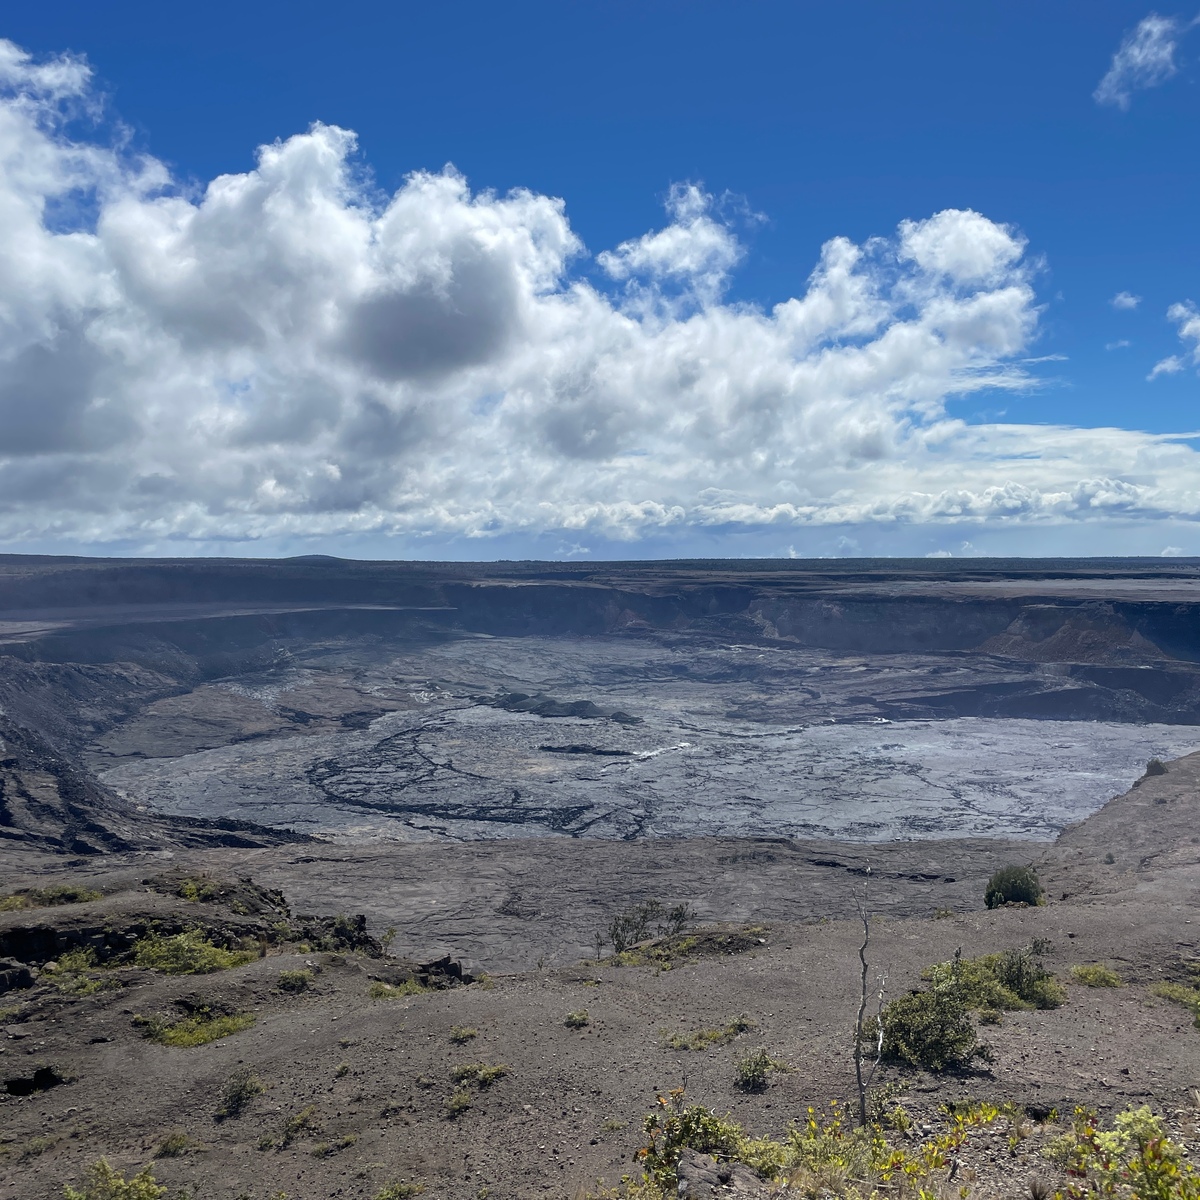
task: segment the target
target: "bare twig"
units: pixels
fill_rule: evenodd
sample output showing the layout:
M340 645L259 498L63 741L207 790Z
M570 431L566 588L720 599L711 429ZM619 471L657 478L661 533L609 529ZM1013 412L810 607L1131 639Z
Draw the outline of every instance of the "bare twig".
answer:
M869 967L867 957L870 935L870 922L867 907L867 885L865 882L861 901L856 895L855 900L864 931L864 938L859 950L861 967L860 1000L855 1029L854 1059L858 1097L860 1126L864 1127L868 1124L867 1095L876 1070L881 1062L884 1036L884 1028L882 1015L887 979L886 971L880 975L874 1015L875 1031L875 1043L869 1068L864 1076L864 1027L869 999L868 986ZM868 865L867 876L869 880L870 869Z

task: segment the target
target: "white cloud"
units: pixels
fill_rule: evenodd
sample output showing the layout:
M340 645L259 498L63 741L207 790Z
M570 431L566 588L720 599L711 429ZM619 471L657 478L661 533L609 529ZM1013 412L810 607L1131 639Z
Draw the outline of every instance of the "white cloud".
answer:
M1161 550L1159 556L1164 557L1180 557L1185 556L1186 552L1183 548L1172 545L1168 545Z
M797 295L767 310L721 300L742 248L710 199L693 184L672 189L666 225L597 258L616 294L587 282L585 253L559 200L529 192L475 193L457 172L416 173L384 201L362 180L352 134L325 124L261 150L254 170L219 177L197 192L178 186L158 162L70 136L67 120L95 106L86 65L69 58L38 64L1 43L0 137L0 540L11 546L135 544L149 549L255 540L261 549L311 538L553 538L570 554L595 544L776 529L776 547L807 529L901 524L1032 525L1110 519L1200 519L1200 471L1190 446L1163 435L1031 425L970 426L948 414L952 398L987 389L1024 389L1039 312L1023 236L974 212L952 210L903 222L892 238L827 241Z
M1112 297L1110 303L1112 307L1118 310L1130 310L1135 309L1142 300L1141 296L1135 295L1127 291L1121 291Z
M1184 28L1177 19L1151 13L1126 35L1113 57L1110 67L1093 94L1096 103L1114 105L1123 110L1128 110L1133 91L1157 86L1176 74L1178 69L1175 59L1178 42Z
M1152 380L1162 374L1177 374L1187 368L1189 358L1193 365L1200 366L1200 312L1191 301L1171 305L1167 313L1168 319L1178 325L1178 335L1186 346L1184 354L1168 356L1155 364L1147 379ZM1185 344L1189 342L1193 343L1189 347Z
M1105 350L1110 351L1129 347L1131 344L1128 339L1118 339L1118 340L1105 344Z

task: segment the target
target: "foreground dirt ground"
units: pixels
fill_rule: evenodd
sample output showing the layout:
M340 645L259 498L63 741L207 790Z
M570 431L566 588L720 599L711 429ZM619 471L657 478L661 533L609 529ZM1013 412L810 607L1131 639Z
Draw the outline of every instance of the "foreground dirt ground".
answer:
M850 1034L857 1005L859 924L845 918L868 853L843 847L841 859L820 869L784 871L792 851L760 864L771 881L756 912L749 884L733 898L738 921L713 927L736 938L702 937L692 950L642 965L560 961L579 942L584 916L559 921L544 891L523 919L537 927L520 946L544 945L543 966L411 994L378 986L412 971L367 951L305 949L293 938L264 939L251 962L212 974L175 976L133 966L92 975L116 986L79 996L62 991L33 951L34 985L0 994L0 1198L58 1197L101 1155L127 1173L147 1164L175 1196L198 1200L372 1198L391 1182L418 1184L428 1197L505 1200L574 1196L637 1171L642 1118L663 1091L675 1087L757 1133L780 1135L809 1108L853 1098ZM935 1128L942 1103L970 1098L1068 1114L1077 1103L1109 1112L1145 1102L1166 1116L1183 1143L1200 1157L1194 1089L1200 1086L1200 1036L1187 1009L1151 994L1153 984L1178 979L1200 950L1200 754L1148 779L1036 856L1051 902L1040 908L982 908L992 855L939 842L935 879L874 878L865 884L873 919L871 959L894 997L919 984L922 969L961 950L966 957L1035 943L1069 993L1060 1009L1012 1013L980 1031L995 1060L975 1073L933 1075L890 1066L881 1073L921 1125ZM25 946L13 931L43 927L114 929L133 920L215 921L222 904L150 892L141 881L164 871L161 859L124 860L14 863L5 888L74 881L110 892L98 901L0 914L0 938ZM352 907L354 864L345 860L332 905L283 851L213 851L168 864L182 878L269 877L296 909ZM1031 1176L1054 1177L1039 1148L1058 1128L1034 1125L1012 1151L1003 1122L958 1168L976 1196L1018 1196ZM255 1017L249 1028L192 1049L155 1044L135 1020L200 1008ZM652 872L636 846L628 898L691 899L665 845ZM372 933L404 926L394 948L421 961L421 918L399 889L392 920L385 899L369 905ZM735 1062L759 1044L788 1066L758 1095L735 1088ZM228 1079L243 1068L265 1085L239 1115L216 1119ZM727 1027L739 1017L749 1028L703 1051L672 1049L670 1035ZM1074 981L1070 967L1098 962L1115 969L1125 986L1093 989ZM486 951L494 906L480 904L474 931L459 906L464 944ZM456 1066L504 1065L491 1086L452 1078ZM427 946L431 957L454 939L431 907ZM805 919L781 919L780 892L791 886ZM300 992L280 989L282 973L304 970L313 978ZM709 878L702 896L701 916L723 915ZM588 846L570 847L570 871L586 873ZM323 851L315 881L337 872ZM258 919L225 907L231 925ZM156 1158L173 1132L179 1153Z

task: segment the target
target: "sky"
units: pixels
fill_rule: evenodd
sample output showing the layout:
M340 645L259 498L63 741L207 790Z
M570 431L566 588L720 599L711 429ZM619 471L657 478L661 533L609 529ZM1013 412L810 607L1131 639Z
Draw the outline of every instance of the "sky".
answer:
M477 559L898 555L1200 555L1200 13L1117 2L866 2L605 0L439 5L348 3L83 4L9 6L0 41L0 552Z

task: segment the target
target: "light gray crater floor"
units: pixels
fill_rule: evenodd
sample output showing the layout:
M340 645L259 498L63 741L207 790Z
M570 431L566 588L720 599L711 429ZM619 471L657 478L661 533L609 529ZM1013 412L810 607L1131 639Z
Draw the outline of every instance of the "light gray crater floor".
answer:
M410 707L378 717L369 727L270 736L171 758L128 758L99 770L104 781L137 802L171 814L249 819L349 841L496 838L559 834L611 838L722 835L777 835L869 841L955 836L1048 839L1128 788L1152 755L1169 759L1200 748L1200 729L1184 726L972 718L888 722L861 716L852 691L885 688L889 671L907 687L913 679L908 667L797 654L780 661L754 647L720 646L707 655L673 656L669 648L583 639L477 639L344 668L362 686L402 690ZM499 709L473 700L504 687L631 712L642 720L630 727L605 719L551 718ZM280 682L231 684L270 707ZM552 752L546 745L625 751L623 756ZM950 664L925 669L943 675L960 669Z

